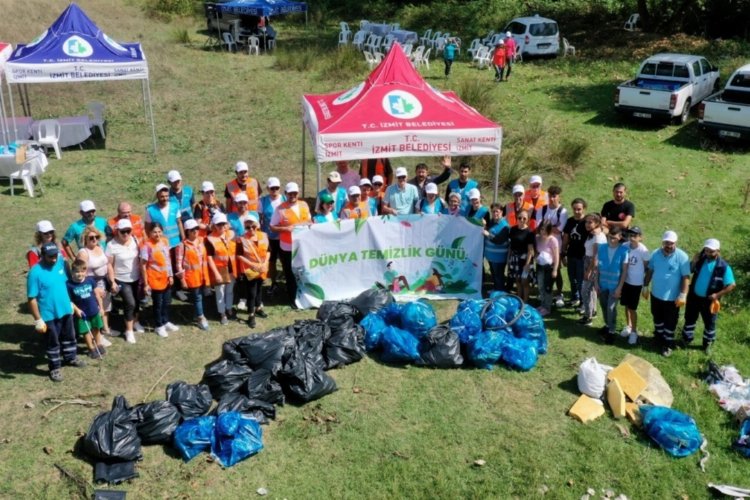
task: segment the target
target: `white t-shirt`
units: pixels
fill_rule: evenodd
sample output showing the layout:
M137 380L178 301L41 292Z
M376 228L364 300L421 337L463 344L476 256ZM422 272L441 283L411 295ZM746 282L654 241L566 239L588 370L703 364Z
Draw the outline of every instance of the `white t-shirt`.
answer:
M626 278L625 282L631 285L638 286L643 286L645 275L645 267L650 257L650 253L645 245L639 243L637 248L633 249L628 242L626 245L629 252L629 256L626 274Z
M586 257L594 257L596 249L599 244L607 244L607 240L605 236L602 232L600 232L592 237L587 239L584 244Z
M537 221L537 227L545 220L549 220L554 228L557 230L553 234L560 248L562 247L562 234L568 218L567 210L562 205L553 209L549 205L545 205L536 210L535 220Z
M131 283L140 280L140 268L138 256L139 255L138 246L134 238L131 237L125 244L121 244L115 239L111 240L107 245L105 253L108 257L114 257L114 266L115 279L118 281Z

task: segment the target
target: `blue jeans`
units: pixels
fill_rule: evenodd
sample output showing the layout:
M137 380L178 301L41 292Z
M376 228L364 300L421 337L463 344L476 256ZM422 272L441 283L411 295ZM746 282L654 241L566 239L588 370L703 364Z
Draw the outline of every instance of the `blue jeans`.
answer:
M600 289L598 296L601 308L604 314L605 325L607 326L609 334L613 334L616 332L617 314L617 307L620 301L614 297L614 290L610 290Z
M155 324L156 327L160 327L169 322L169 309L171 302L171 292L170 288L160 291L152 290L152 298L154 314Z
M567 272L571 290L571 300L576 301L576 300L581 301L581 291L584 273L584 262L583 258L574 258L568 257L567 262Z
M203 291L202 287L188 288L187 291L190 302L192 302L194 306L194 315L196 319L200 318L204 316L203 305Z
M490 270L490 274L493 282L493 290L506 291L506 281L505 274L506 262L492 262L488 261L489 266Z

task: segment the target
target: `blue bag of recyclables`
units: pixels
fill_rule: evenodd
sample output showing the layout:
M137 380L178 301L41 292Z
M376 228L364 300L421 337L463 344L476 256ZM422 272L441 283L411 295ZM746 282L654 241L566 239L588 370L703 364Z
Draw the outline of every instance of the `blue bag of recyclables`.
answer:
M386 324L400 327L400 321L401 305L395 302L391 302L378 311L378 313L384 320Z
M750 418L746 418L743 422L741 426L738 440L733 443L733 448L743 455L743 456L750 459Z
M643 426L648 436L670 455L677 457L684 457L692 454L698 450L702 443L703 438L693 418L683 413L668 407L647 405L643 405L639 407L642 418Z
M480 368L491 369L496 365L501 358L504 349L512 335L505 330L485 330L474 336L467 342L467 358L476 366Z
M505 318L506 314L506 307L499 301L491 300L487 302L487 306L484 310L482 318L483 324L485 330L491 330L503 328L508 324Z
M547 337L543 319L536 309L532 307L525 307L519 318L512 326L513 332L516 337L527 339L533 342L539 355L547 353Z
M365 346L367 351L371 351L377 349L379 346L383 330L386 328L386 324L383 318L377 313L368 313L359 324L365 329Z
M202 416L184 421L175 431L173 437L174 445L180 453L185 462L189 461L203 451L209 451L214 443L216 416Z
M507 342L503 348L501 359L505 363L511 367L523 371L530 371L536 364L538 359L538 355L535 343L527 339L519 338L508 335Z
M482 329L482 321L480 315L468 307L458 310L457 312L450 320L449 325L454 332L459 336L460 341L464 344L468 342L470 338L479 333Z
M481 315L482 311L485 307L486 301L482 299L467 299L460 302L457 308L457 313L465 309L469 309L478 315Z
M432 306L425 302L419 301L415 301L406 304L401 307L400 319L401 327L415 335L418 339L425 336L429 330L437 325L437 316Z
M219 414L215 429L215 439L211 447L212 455L225 467L229 467L244 459L257 453L263 448L262 439L262 430L259 423L253 418L235 411Z
M506 309L506 321L509 322L517 315L522 303L520 298L502 291L492 291L489 296L490 300L497 302Z
M407 331L394 326L389 325L383 331L381 338L380 344L382 348L381 360L390 363L401 363L418 362L420 358L418 349L419 341L414 335Z

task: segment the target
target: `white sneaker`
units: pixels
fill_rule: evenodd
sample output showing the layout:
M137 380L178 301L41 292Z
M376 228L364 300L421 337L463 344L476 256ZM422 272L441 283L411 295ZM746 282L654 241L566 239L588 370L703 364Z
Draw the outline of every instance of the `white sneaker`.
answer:
M629 334L628 343L630 345L636 345L638 340L638 336L639 336L637 331L633 331Z
M187 302L188 300L188 296L186 292L181 290L179 291L177 291L175 295L180 301Z
M562 295L557 296L554 306L558 308L561 308L565 306L565 303Z
M136 343L136 339L134 333L131 331L125 331L125 334L124 332L126 342L130 344L134 344Z
M102 337L100 344L101 346L106 347L110 347L112 344L106 337Z
M143 333L145 332L145 328L139 323L141 322L136 321L134 324L134 331L137 333Z
M169 334L166 329L165 326L160 326L162 327L158 327L155 329L155 333L159 336L163 338L165 338L169 336Z
M179 327L170 322L167 322L164 326L165 329L169 332L175 332L179 330Z
M622 337L628 337L633 333L632 330L630 326L626 326L621 330L620 335Z
M237 309L243 311L247 311L247 304L245 299L242 299L238 302Z

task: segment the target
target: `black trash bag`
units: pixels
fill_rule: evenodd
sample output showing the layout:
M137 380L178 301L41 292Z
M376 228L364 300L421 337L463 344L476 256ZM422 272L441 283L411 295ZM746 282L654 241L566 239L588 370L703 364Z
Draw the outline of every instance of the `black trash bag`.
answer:
M369 313L378 311L387 305L394 302L395 300L392 294L386 289L373 288L364 291L348 302L360 312L356 319L360 320Z
M253 372L248 379L244 387L244 393L250 400L258 400L277 405L284 405L285 401L285 397L281 385L276 381L268 370L261 369Z
M295 332L295 348L292 350L286 350L284 357L284 364L295 354L300 353L312 360L315 365L322 368L325 367L325 360L323 354L324 342L331 337L331 329L327 324L319 320L298 320L292 325Z
M213 401L209 386L202 384L191 385L183 381L177 381L167 386L166 393L167 400L176 406L185 420L205 415L207 415Z
M294 400L301 402L308 402L317 399L335 391L337 387L335 382L328 374L324 372L322 367L318 365L311 359L303 354L298 352L293 355L287 362L279 373L280 381L282 386L289 397Z
M142 459L141 446L141 440L137 432L134 412L123 396L118 395L114 398L111 411L101 413L95 418L83 440L83 449L86 454L93 458L110 462L117 461L130 461Z
M294 338L291 334L290 329L285 327L271 330L263 334L250 336L243 338L238 344L238 348L246 360L248 365L254 370L263 369L269 370L272 374L276 374L281 368L282 364L282 358L286 348L294 346Z
M236 363L248 364L248 360L242 351L239 347L242 342L247 339L247 335L226 341L225 341L222 347L222 358Z
M326 364L326 370L353 363L362 359L365 355L364 338L364 328L357 324L352 324L347 328L340 328L334 331L331 336L324 344L324 353Z
M354 319L359 313L358 309L346 302L325 301L321 305L316 314L316 318L327 323L332 331L342 326L346 322L348 318Z
M160 400L138 405L134 409L137 420L136 427L139 436L143 444L151 444L171 442L172 435L181 422L182 417L177 407L168 401Z
M94 466L94 480L96 484L111 484L116 485L128 480L139 477L139 473L135 471L135 461L129 461L125 462L108 463L104 462L96 462ZM104 497L95 497L96 498L106 498Z
M458 367L463 365L463 361L459 336L447 325L442 325L434 326L420 341L419 346L419 350L421 358L421 364L443 368Z
M95 490L94 493L93 500L126 500L126 491L110 490Z
M276 410L273 404L268 403L264 401L251 399L241 394L235 393L228 393L221 398L216 409L216 416L232 411L236 411L253 416L262 424L267 423L267 419L275 419L276 415Z
M238 392L252 372L251 368L245 364L239 363L223 359L212 363L207 366L204 372L201 382L208 386L214 399L219 400L224 394Z

